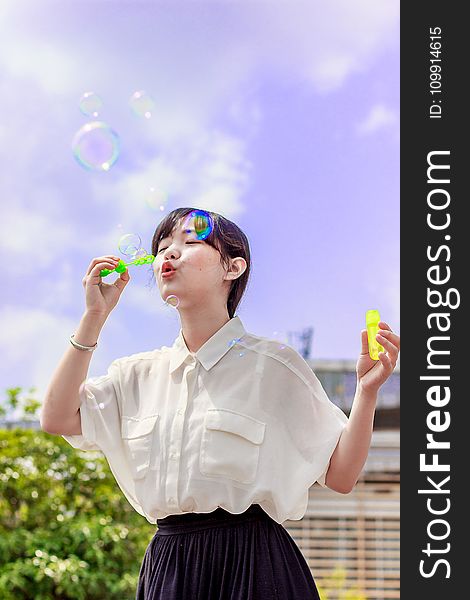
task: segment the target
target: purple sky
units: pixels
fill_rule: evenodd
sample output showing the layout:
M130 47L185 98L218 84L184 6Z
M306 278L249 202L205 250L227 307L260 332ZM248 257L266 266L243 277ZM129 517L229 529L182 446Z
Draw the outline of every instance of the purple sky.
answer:
M153 231L163 215L181 205L217 211L238 224L250 239L253 260L251 281L238 312L246 328L257 335L282 338L289 332L315 327L311 358L356 359L366 310L373 307L399 333L399 2L298 2L260 1L216 2L47 2L2 0L0 11L0 148L3 169L0 194L4 208L1 239L5 288L0 309L1 387L35 385L43 392L86 306L81 280L92 257L116 252L121 233L139 233L148 252ZM174 343L180 325L176 310L163 304L156 287L150 288L148 268L133 268L131 282L105 325L88 374L101 375L114 358ZM121 154L107 173L87 171L74 160L70 145L76 130L92 119L79 112L79 97L92 90L104 100L99 117L120 135ZM151 119L135 117L127 103L132 93L143 88L154 98L156 106ZM152 211L144 201L146 191L153 185L166 191L168 199L165 212Z

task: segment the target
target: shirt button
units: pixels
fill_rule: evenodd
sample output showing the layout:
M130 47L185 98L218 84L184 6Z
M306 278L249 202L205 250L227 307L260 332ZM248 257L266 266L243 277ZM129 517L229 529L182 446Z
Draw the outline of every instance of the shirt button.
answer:
M179 415L183 414L183 410L182 409L178 409L177 412L178 416Z
M173 504L175 503L175 499L172 497L170 498L169 499L169 503Z
M178 456L174 453L170 453L170 458L171 460L175 460L177 457Z

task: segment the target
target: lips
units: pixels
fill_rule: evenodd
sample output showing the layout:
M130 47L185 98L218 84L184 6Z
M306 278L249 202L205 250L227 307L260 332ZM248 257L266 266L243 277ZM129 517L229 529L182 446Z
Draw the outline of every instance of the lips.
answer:
M163 271L161 275L162 279L171 277L172 276L176 274L176 270L169 270L171 271L164 272Z
M165 261L162 263L161 274L162 278L164 277L168 277L168 276L176 271L175 267L174 267L170 261Z

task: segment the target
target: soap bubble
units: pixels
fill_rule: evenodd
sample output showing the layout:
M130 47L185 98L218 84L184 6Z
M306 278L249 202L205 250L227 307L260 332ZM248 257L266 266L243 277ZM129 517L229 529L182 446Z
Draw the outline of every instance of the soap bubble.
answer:
M86 390L86 386L88 381L86 378L81 384L79 388L79 396L80 404L87 403L87 407L93 410L102 410L111 402L106 400L106 403L101 402L97 403L88 402L88 396Z
M145 200L147 205L153 210L165 211L168 200L168 197L166 193L163 189L156 187L150 187L146 194Z
M236 344L242 339L240 338L232 338L228 343L228 347L230 348L234 346Z
M143 248L139 248L141 249L138 249L134 256L135 259L140 258L142 258L148 255L148 252Z
M119 137L107 124L101 121L94 121L86 124L78 130L73 139L72 144L73 153L76 159L81 166L89 170L104 171L108 171L112 165L116 162L119 154Z
M240 357L244 356L245 354L245 350L242 345L241 347L240 345L234 349L234 352ZM231 339L228 343L228 347L231 348L237 345L238 343L241 339L241 337L237 338L235 338Z
M208 237L213 228L213 220L210 214L203 210L194 210L186 218L184 222L183 229L184 232L193 232L198 240L202 240Z
M131 234L126 234L121 237L118 243L118 247L121 253L129 257L134 257L141 248L141 239L139 235L134 233L129 233Z
M271 336L273 340L277 342L278 346L281 350L285 349L288 342L286 334L278 331L274 331Z
M85 92L80 99L79 104L80 111L87 116L92 116L96 118L98 115L103 103L101 99L98 95L93 92Z
M155 108L155 103L151 96L144 91L145 90L142 90L134 92L129 100L129 104L131 108L136 116L143 117L147 119L151 118L153 109Z
M180 302L179 298L175 295L170 295L166 298L165 303L168 305L172 306L176 308L178 307Z

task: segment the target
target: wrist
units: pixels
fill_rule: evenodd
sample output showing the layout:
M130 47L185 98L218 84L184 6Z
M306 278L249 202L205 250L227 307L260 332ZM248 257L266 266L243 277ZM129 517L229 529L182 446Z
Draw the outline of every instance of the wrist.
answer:
M372 402L370 403L375 403L377 399L378 391L377 389L365 386L359 379L357 385L357 395L360 395L363 401Z
M87 310L82 314L81 322L85 323L88 325L92 325L98 326L100 329L106 321L109 315L108 313L96 312Z

